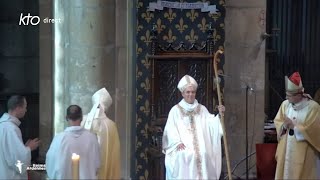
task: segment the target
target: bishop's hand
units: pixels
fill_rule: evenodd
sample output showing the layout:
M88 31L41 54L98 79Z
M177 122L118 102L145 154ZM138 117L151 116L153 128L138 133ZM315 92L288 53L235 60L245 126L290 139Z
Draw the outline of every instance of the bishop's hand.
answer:
M225 111L225 106L221 105L218 106L219 113L222 117L223 116Z
M285 129L293 129L296 123L291 119L289 117L285 116L283 125Z
M177 150L180 151L185 149L186 148L184 144L182 143L181 143L177 146Z

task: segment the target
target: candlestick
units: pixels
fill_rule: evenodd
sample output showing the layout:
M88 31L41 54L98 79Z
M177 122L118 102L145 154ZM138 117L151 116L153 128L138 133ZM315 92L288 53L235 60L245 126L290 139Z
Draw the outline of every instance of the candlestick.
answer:
M75 153L73 153L72 156L72 179L74 180L78 180L79 178L79 166L80 156Z

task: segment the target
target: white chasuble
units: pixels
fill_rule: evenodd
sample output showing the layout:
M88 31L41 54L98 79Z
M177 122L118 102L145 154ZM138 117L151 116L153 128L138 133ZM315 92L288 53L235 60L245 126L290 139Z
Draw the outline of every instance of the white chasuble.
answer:
M72 154L75 153L80 156L79 165L79 179L97 179L97 173L100 166L100 157L99 144L96 135L84 129L80 126L72 126L66 128L65 131L55 136L46 155L46 169L49 179L72 179Z
M164 130L163 139L163 151L165 155L166 177L168 179L219 179L221 171L221 138L223 134L219 117L209 113L207 109L196 101L191 105L182 100L182 101L170 110L167 122ZM177 146L182 143L187 147L183 150L177 150Z

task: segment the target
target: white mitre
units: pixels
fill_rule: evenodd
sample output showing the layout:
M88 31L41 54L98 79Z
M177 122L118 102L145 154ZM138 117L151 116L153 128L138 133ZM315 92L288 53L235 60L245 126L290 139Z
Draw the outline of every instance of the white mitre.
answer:
M106 89L107 88L103 88L94 93L93 97L92 95L92 100L93 106L87 117L86 122L84 126L84 128L90 130L92 126L93 120L99 116L101 110L104 113L106 113L109 108L112 104L112 99L109 93Z
M183 92L188 86L193 86L196 90L198 86L198 85L195 79L192 77L188 75L184 75L186 76L182 77L178 84L177 88L181 91L179 92Z
M295 72L288 78L289 77L285 76L285 88L287 93L292 94L300 93L304 93L304 88L302 82L301 77L299 73L300 72Z

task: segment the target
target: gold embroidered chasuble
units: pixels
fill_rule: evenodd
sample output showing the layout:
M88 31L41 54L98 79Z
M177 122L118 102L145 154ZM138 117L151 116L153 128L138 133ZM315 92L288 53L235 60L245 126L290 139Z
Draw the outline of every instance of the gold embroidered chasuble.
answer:
M121 166L120 162L121 158L120 153L120 140L118 131L116 123L114 122L106 116L107 109L111 106L112 102L112 98L106 89L102 88L95 93L92 97L93 106L91 110L88 115L85 115L81 124L84 127L97 135L98 140L100 147L100 158L101 164L98 173L98 179L109 179L116 180L121 178Z
M295 105L293 105L286 100L282 103L274 120L278 136L278 145L275 158L277 162L276 173L275 179L318 179L320 171L319 167L320 137L320 106L312 100L304 99L303 101ZM288 117L297 123L297 124L294 130L294 135L289 135L289 131L284 131L283 125L285 116Z
M193 104L191 109L183 100L170 110L167 122L164 130L162 144L163 148L163 152L165 155L166 179L219 179L221 171L221 138L223 133L219 117L211 114L208 111L205 107L197 102ZM177 148L179 144L185 144L185 149L179 151Z
M196 110L191 111L187 111L183 109L180 105L177 105L180 110L183 117L189 117L190 121L190 125L191 127L190 132L192 135L194 151L195 153L196 165L198 172L197 171L199 179L202 179L202 160L201 160L199 147L197 133L197 129L194 121L195 117L193 117L197 114L199 114L200 109L200 105L199 105L194 109Z

